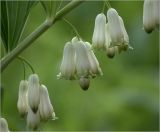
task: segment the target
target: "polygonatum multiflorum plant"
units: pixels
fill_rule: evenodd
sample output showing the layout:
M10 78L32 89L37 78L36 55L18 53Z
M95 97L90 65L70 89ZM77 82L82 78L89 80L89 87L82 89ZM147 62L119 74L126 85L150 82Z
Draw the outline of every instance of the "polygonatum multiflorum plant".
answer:
M64 16L85 1L79 0L68 1L63 4L64 0L58 1L13 1L5 1L1 1L1 39L2 43L1 47L4 48L5 52L1 59L1 64L0 68L2 73L9 64L17 57L23 64L23 65L27 65L31 68L32 72L28 78L29 79L23 79L20 81L18 95L17 108L19 113L22 118L26 119L27 130L38 130L38 127L41 121L53 120L57 119L49 95L48 91L46 86L41 83L38 74L32 66L29 61L19 55L46 31L54 25L58 21L62 20L68 24L72 29L75 33L72 40L69 40L65 43L63 51L62 59L57 76L57 79L74 80L78 80L80 86L83 90L87 90L89 88L91 79L95 79L97 76L101 76L106 73L102 73L103 69L101 69L99 62L96 56L94 51L97 50L100 52L104 51L109 58L113 58L117 55L124 52L133 50L133 48L130 44L129 38L133 36L128 36L127 30L125 26L126 21L122 18L120 13L113 7L112 8L109 0L99 1L103 3L102 12L97 12L95 19L93 30L93 35L89 37L91 37L91 42L83 39L79 34L76 28L77 25L72 25ZM143 28L147 33L151 33L154 29L159 29L160 17L160 0L144 0L143 11ZM30 12L37 4L41 4L43 10L44 10L46 17L45 21L30 34L23 39L22 38L27 21L28 16ZM9 130L8 125L6 119L0 117L0 130L4 132L8 132ZM24 78L26 78L25 71L24 67Z

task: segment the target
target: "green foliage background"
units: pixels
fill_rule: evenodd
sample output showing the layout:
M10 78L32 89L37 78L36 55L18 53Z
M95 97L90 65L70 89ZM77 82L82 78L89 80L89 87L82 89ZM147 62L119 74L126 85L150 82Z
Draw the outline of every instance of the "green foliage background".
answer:
M65 22L60 21L55 24L29 47L21 55L31 62L33 66L40 78L41 83L45 84L48 88L52 104L53 104L58 120L45 122L41 123L40 130L87 130L109 130L121 131L138 130L136 131L158 130L159 126L159 55L158 30L154 31L150 34L145 33L142 28L143 2L141 1L110 1L111 6L117 10L119 14L123 19L130 38L130 43L134 50L125 52L119 55L116 55L114 59L108 59L104 51L95 51L104 75L102 77L98 77L92 80L88 91L82 91L77 81L57 80L56 76L59 72L59 66L61 62L64 44L68 41L70 41L74 35L72 30ZM23 80L23 67L21 63L18 59L15 59L6 69L1 76L3 91L1 98L1 111L2 117L6 118L8 122L10 130L25 130L26 126L25 120L20 118L17 109L18 88L20 80ZM97 14L101 12L103 3L101 2L85 2L75 9L65 17L75 26L84 40L91 42L94 25L94 20ZM45 18L45 14L40 4L38 4L31 12L23 36L24 37L35 29ZM26 68L27 78L31 72L29 68ZM3 57L3 52L1 54Z

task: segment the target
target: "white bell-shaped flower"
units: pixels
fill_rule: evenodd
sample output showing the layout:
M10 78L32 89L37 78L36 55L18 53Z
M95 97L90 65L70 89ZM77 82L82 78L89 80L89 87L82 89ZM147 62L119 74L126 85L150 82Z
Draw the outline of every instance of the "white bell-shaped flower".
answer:
M45 85L41 85L40 88L40 99L39 110L40 116L42 120L53 119L55 118L55 114L52 113L54 113L53 107L50 100L49 96L48 91ZM52 116L54 115L54 117Z
M39 111L38 111L35 113L29 108L27 116L27 127L32 130L37 130L38 126L40 122L40 118Z
M5 118L0 118L0 131L3 132L9 132L8 124Z
M88 52L83 41L78 41L73 44L75 48L76 54L76 71L78 78L83 77L88 77L90 73L90 64L88 56Z
M92 76L94 77L99 74L100 75L102 75L102 71L99 65L99 63L92 49L91 48L91 44L87 42L85 42L85 46L87 50L89 60L90 64L90 71Z
M110 8L107 12L108 26L109 32L111 39L111 46L115 46L123 44L124 40L124 36L123 31L120 20L119 21L119 16L116 10L112 8Z
M157 6L154 7L154 4L155 0L144 0L143 11L143 25L144 29L147 33L151 33L155 28L156 25L155 20L155 10L157 9L153 9Z
M37 74L32 74L29 76L28 85L29 89L28 90L28 101L29 105L33 111L33 112L37 112L40 101L40 95L39 82L39 78Z
M75 77L75 51L74 47L71 42L67 42L65 45L63 53L63 57L60 68L60 74L56 76L59 78L72 79L76 78Z
M99 13L96 17L95 21L95 25L92 39L92 43L94 48L101 49L105 49L105 30L106 18L104 14L102 12L100 15Z
M19 112L22 117L25 116L28 111L28 96L27 98L28 94L28 81L26 80L22 80L20 83L19 87L19 91L18 98L17 107Z

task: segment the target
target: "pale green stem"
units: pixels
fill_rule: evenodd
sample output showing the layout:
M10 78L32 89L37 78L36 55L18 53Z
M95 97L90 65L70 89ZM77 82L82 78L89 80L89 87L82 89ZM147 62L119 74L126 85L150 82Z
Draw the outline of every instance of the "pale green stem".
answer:
M64 18L62 19L71 27L78 38L80 39L81 37L78 32L75 26L67 20Z
M11 51L11 52L1 59L1 64L0 69L1 73L7 66L12 61L23 51L30 45L48 29L57 21L59 20L69 12L76 7L82 2L83 2L82 0L78 1L80 0L74 0L72 1L59 11L56 14L55 18L52 20L53 19L48 19L43 23L34 31L26 38L21 42L20 42L16 48Z
M18 56L18 60L19 59L27 64L30 68L33 74L35 73L35 71L33 67L32 66L29 61L28 61L24 58L20 56Z

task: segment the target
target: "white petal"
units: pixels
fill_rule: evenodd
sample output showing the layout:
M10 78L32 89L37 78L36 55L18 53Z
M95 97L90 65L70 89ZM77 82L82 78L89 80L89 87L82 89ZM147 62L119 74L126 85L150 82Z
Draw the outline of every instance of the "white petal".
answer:
M95 25L93 34L92 41L93 47L94 47L98 49L103 49L105 46L105 30L106 18L104 14L102 12L100 15L99 13L96 17L95 21Z
M155 21L154 16L155 18L154 13L154 1L152 0L146 0L144 1L143 10L143 25L146 32L149 33L153 31L155 27Z
M78 77L82 77L81 76L85 77L89 75L90 67L90 65L88 55L84 42L80 41L79 41L75 43L74 44L74 45L76 53L76 69Z
M39 83L39 79L37 74L33 74L29 76L28 85L29 89L28 90L28 99L29 105L34 112L36 112L38 108L38 106L40 102L40 96Z
M87 51L88 55L88 56L91 68L90 66L91 75L92 73L94 77L97 73L98 74L102 75L102 73L101 69L99 65L99 63L92 49L91 50L91 46L90 43L86 42L85 41L85 46L86 46L88 53Z
M53 112L53 107L50 100L47 88L45 87L47 86L41 85L40 88L40 100L39 111L41 119L46 120L52 118L52 114L54 111Z
M35 114L31 109L28 110L27 119L27 127L31 129L32 130L36 130L37 129L40 122L40 117L39 112L38 110Z
M108 22L105 26L105 42L106 48L110 47L111 39L109 32Z
M0 131L3 132L9 132L8 125L8 124L5 118L0 118Z
M60 70L62 78L69 79L73 79L75 75L75 51L74 47L71 42L67 42L65 45L63 53L63 57L62 62L60 68Z
M24 80L23 79L20 83L19 90L18 98L17 107L19 112L22 117L28 112L28 97L27 99L28 91L28 81Z
M122 44L124 40L123 32L120 21L119 20L119 16L116 10L112 8L110 8L107 12L108 25L110 37L111 37L111 41L112 41L111 45L114 46Z

